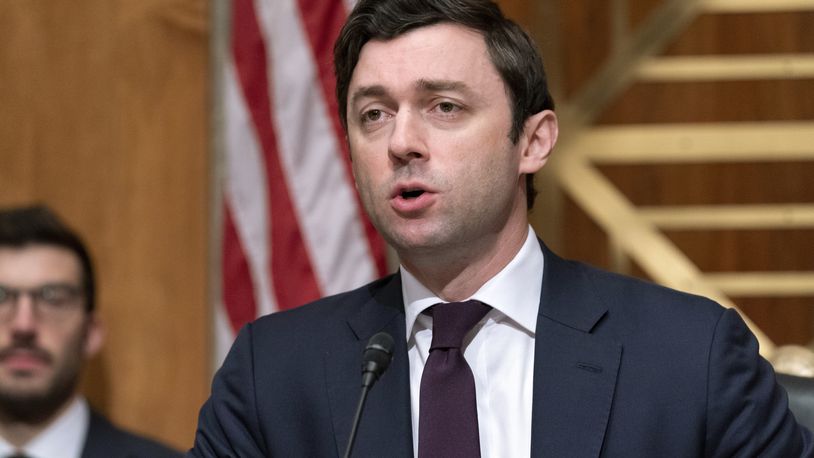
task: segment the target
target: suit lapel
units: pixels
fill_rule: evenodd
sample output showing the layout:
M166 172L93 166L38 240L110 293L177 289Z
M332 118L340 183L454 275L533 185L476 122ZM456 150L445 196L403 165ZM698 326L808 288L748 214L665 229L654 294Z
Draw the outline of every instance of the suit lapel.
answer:
M81 456L83 458L99 458L107 456L111 450L105 449L105 440L108 440L113 433L114 429L113 425L94 411L90 410L88 429L86 434Z
M606 314L607 309L595 293L590 281L576 264L566 262L552 253L543 245L545 260L545 271L536 333L532 425L532 456L573 456L596 457L600 454L608 422L622 350L621 345L591 333L594 328Z
M409 373L400 278L397 274L354 314L348 320L349 331L335 338L325 358L328 390L338 455L343 455L346 448L361 389L361 364L363 352L369 338L382 330L394 337L394 357L388 370L370 390L360 423L354 448L353 456L412 456L412 431L410 406Z
M557 257L543 245L545 268L535 343L534 389L532 421L532 456L599 456L607 427L622 351L620 344L591 333L608 310L594 293L591 282L580 268ZM368 339L378 331L386 331L395 338L394 357L390 367L370 392L359 428L354 450L354 456L380 456L409 457L413 456L408 363L400 277L396 275L378 291L347 320L349 331L335 338L325 358L328 391L338 456L342 455L346 447L361 388L361 358Z

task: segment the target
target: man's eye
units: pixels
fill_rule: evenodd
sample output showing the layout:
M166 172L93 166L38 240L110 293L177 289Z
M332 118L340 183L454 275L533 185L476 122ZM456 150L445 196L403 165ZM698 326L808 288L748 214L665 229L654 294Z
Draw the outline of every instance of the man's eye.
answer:
M50 304L60 304L69 301L74 296L74 291L70 288L56 285L58 286L48 286L41 288L40 295L44 301Z
M443 102L438 105L439 110L445 113L450 113L456 110L457 106L450 102Z
M382 111L377 109L367 111L362 114L362 122L375 122L381 119L383 115Z

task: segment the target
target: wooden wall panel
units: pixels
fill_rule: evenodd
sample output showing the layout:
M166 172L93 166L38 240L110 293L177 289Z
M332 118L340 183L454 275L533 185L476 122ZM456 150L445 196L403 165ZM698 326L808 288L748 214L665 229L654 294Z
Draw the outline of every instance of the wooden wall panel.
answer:
M207 281L208 188L207 107L208 3L204 0L145 0L137 2L87 0L80 2L25 1L0 2L0 206L40 201L51 205L83 234L95 256L98 272L100 314L107 327L107 342L101 357L93 362L83 386L92 403L119 423L186 449L192 442L198 409L207 395L209 376Z
M531 2L524 0L498 0L497 2L506 16L510 18L527 30L531 30L536 24L537 17L535 7Z
M761 324L761 329L772 338L776 345L804 345L809 343L814 332L814 309L811 298L794 298L760 297L741 298L735 297L734 299L741 310L754 321Z
M600 67L605 60L610 54L612 47L612 2L607 1L599 2L591 0L570 0L558 2L559 8L558 12L560 24L559 30L561 51L561 76L563 80L557 83L563 88L566 96L570 96L584 84Z
M782 13L747 14L707 14L699 17L664 53L670 55L754 54L789 53L810 53L814 51L814 12L784 12Z
M713 122L800 120L814 119L814 79L794 80L705 82L673 83L638 83L625 92L599 119L600 124L642 123Z
M561 99L563 78L561 74L563 70L562 62L563 40L561 29L563 25L560 2L555 0L540 2L525 0L499 0L498 3L503 10L505 15L515 21L529 33L536 42L542 54L550 91L556 100Z
M561 235L560 246L556 247L557 253L566 258L579 260L601 268L610 269L611 265L608 237L596 223L569 197L565 196L564 201L561 224L563 228Z
M742 230L666 231L666 235L704 272L759 271L814 271L814 258L812 252L814 245L814 230L806 229L786 229L782 230ZM814 305L814 300L810 300L810 305Z
M664 0L626 0L629 13L629 23L634 27L641 24L646 19L660 6L666 1Z
M814 170L814 162L766 162L764 163L672 164L625 165L603 166L599 169L634 205L706 205L792 203L814 202Z

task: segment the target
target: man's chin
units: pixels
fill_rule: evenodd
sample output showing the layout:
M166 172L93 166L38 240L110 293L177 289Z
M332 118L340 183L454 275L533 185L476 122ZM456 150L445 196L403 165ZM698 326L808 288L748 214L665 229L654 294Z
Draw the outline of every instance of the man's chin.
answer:
M388 228L381 232L387 242L397 249L413 250L426 248L429 249L442 245L449 238L443 229L438 227L428 221L403 221Z
M0 403L4 404L13 403L23 405L33 403L38 404L42 403L42 400L49 397L49 389L47 381L31 377L27 378L21 377L10 383L5 379L0 385Z
M426 256L424 255L437 256L444 252L452 250L454 251L459 244L457 239L448 235L445 232L436 230L413 230L394 234L387 240L400 255Z
M38 423L49 418L63 406L72 397L73 389L66 386L57 388L52 380L41 377L32 377L27 379L23 378L16 378L11 381L4 379L0 384L0 408L5 414L23 422Z

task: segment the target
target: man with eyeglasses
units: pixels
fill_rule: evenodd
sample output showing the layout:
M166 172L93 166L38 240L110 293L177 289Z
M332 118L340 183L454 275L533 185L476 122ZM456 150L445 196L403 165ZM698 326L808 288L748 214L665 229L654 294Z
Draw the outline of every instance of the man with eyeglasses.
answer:
M78 392L78 382L83 363L99 351L103 343L103 332L95 314L94 279L91 259L82 241L47 208L39 206L0 211L0 457L62 458L123 457L172 457L180 454L158 443L123 431L89 408L87 401Z

